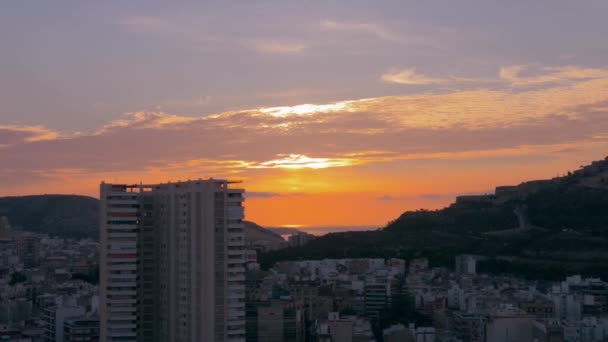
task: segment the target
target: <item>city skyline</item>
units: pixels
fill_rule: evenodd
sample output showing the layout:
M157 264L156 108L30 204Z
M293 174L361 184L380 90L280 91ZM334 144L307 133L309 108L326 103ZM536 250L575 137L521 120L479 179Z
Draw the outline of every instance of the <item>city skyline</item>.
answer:
M550 178L606 156L608 121L608 46L601 43L608 32L604 17L608 4L601 1L550 1L530 2L464 1L458 6L387 0L381 7L363 1L296 4L273 2L164 5L134 1L128 5L69 4L61 1L50 4L6 3L0 14L0 36L5 43L0 68L0 174L1 196L49 193L72 193L96 196L99 182L152 183L213 177L244 180L248 218L262 225L346 226L351 225L382 226L406 210L444 207L460 194L491 192L495 186L516 184L534 178Z

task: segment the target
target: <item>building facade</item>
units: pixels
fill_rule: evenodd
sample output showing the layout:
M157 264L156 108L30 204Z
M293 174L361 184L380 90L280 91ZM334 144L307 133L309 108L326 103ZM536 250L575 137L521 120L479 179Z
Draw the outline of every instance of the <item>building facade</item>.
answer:
M243 218L244 214L242 189L231 189L229 181L209 179L174 183L149 185L122 185L102 183L100 194L101 204L100 325L100 341L245 341L245 275Z

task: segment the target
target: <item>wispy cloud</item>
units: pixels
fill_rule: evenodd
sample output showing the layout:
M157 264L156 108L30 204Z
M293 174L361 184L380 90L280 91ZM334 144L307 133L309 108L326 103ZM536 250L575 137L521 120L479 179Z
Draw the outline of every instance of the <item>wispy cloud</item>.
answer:
M265 40L249 40L244 42L244 45L260 53L268 54L291 55L299 54L303 53L307 49L307 45L303 43L297 42L287 41Z
M438 84L445 83L449 81L448 79L435 78L424 75L416 72L415 68L409 68L402 70L391 70L385 73L381 77L383 81L391 83L403 84L408 85L421 85Z
M61 135L57 132L41 126L29 126L7 125L0 125L0 144L6 147L13 143L26 142L32 142L58 139Z
M427 85L438 84L461 83L482 82L482 79L460 77L458 76L451 76L443 78L433 77L417 72L415 68L401 69L403 70L392 69L384 73L381 77L382 80L389 83L393 83L405 85Z
M608 68L583 68L575 66L545 67L538 69L533 69L529 66L525 65L513 65L501 68L499 75L502 80L508 82L515 87L539 85L564 82L569 81L576 81L603 78L608 78ZM526 72L530 73L527 75L521 75Z
M339 112L343 111L348 110L349 106L358 101L341 101L336 103L326 104L304 104L292 106L261 108L259 111L262 113L268 114L275 117L284 117L292 115L310 115L323 112L327 113L332 112Z
M383 25L370 23L361 23L330 20L323 20L320 25L322 29L329 31L346 32L351 33L368 34L383 40L392 41L398 41L403 39L403 37Z
M524 89L520 91L483 89L435 94L425 94L381 97L287 107L258 108L220 113L208 116L190 117L160 112L135 112L94 131L71 135L37 127L1 126L0 133L0 160L13 171L0 168L4 186L15 186L28 175L42 182L52 178L59 184L70 179L102 179L118 173L127 180L191 178L226 175L257 179L270 174L335 173L365 170L375 174L392 163L406 164L412 161L442 161L563 155L565 149L589 150L605 146L608 127L608 79L599 78L539 89ZM297 192L301 179L289 179L286 189ZM321 191L332 184L305 184ZM267 184L275 187L280 177Z
M356 159L342 158L317 158L296 154L292 154L288 155L278 155L278 159L271 160L253 164L248 167L251 168L274 168L297 169L302 169L306 168L313 169L320 169L332 167L350 166L357 163Z

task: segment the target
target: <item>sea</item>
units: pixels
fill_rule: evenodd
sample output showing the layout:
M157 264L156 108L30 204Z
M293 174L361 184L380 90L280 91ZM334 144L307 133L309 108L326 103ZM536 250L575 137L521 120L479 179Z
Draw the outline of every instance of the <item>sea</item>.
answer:
M265 227L270 229L280 235L285 239L286 239L291 235L298 232L305 232L313 235L320 236L330 233L342 232L355 231L364 231L375 230L381 227L379 226L364 226L352 225L350 226L305 226L273 227Z

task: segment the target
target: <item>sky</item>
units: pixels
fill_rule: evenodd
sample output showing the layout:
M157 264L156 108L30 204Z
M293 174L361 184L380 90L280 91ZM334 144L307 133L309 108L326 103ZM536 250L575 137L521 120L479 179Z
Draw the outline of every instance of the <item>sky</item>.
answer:
M8 1L0 3L0 196L52 193L98 196L99 182L150 183L214 177L240 180L247 191L246 217L262 225L345 226L382 226L407 210L445 207L459 194L491 193L495 186L517 184L526 180L554 177L608 155L608 1L598 0L357 1L139 1Z

